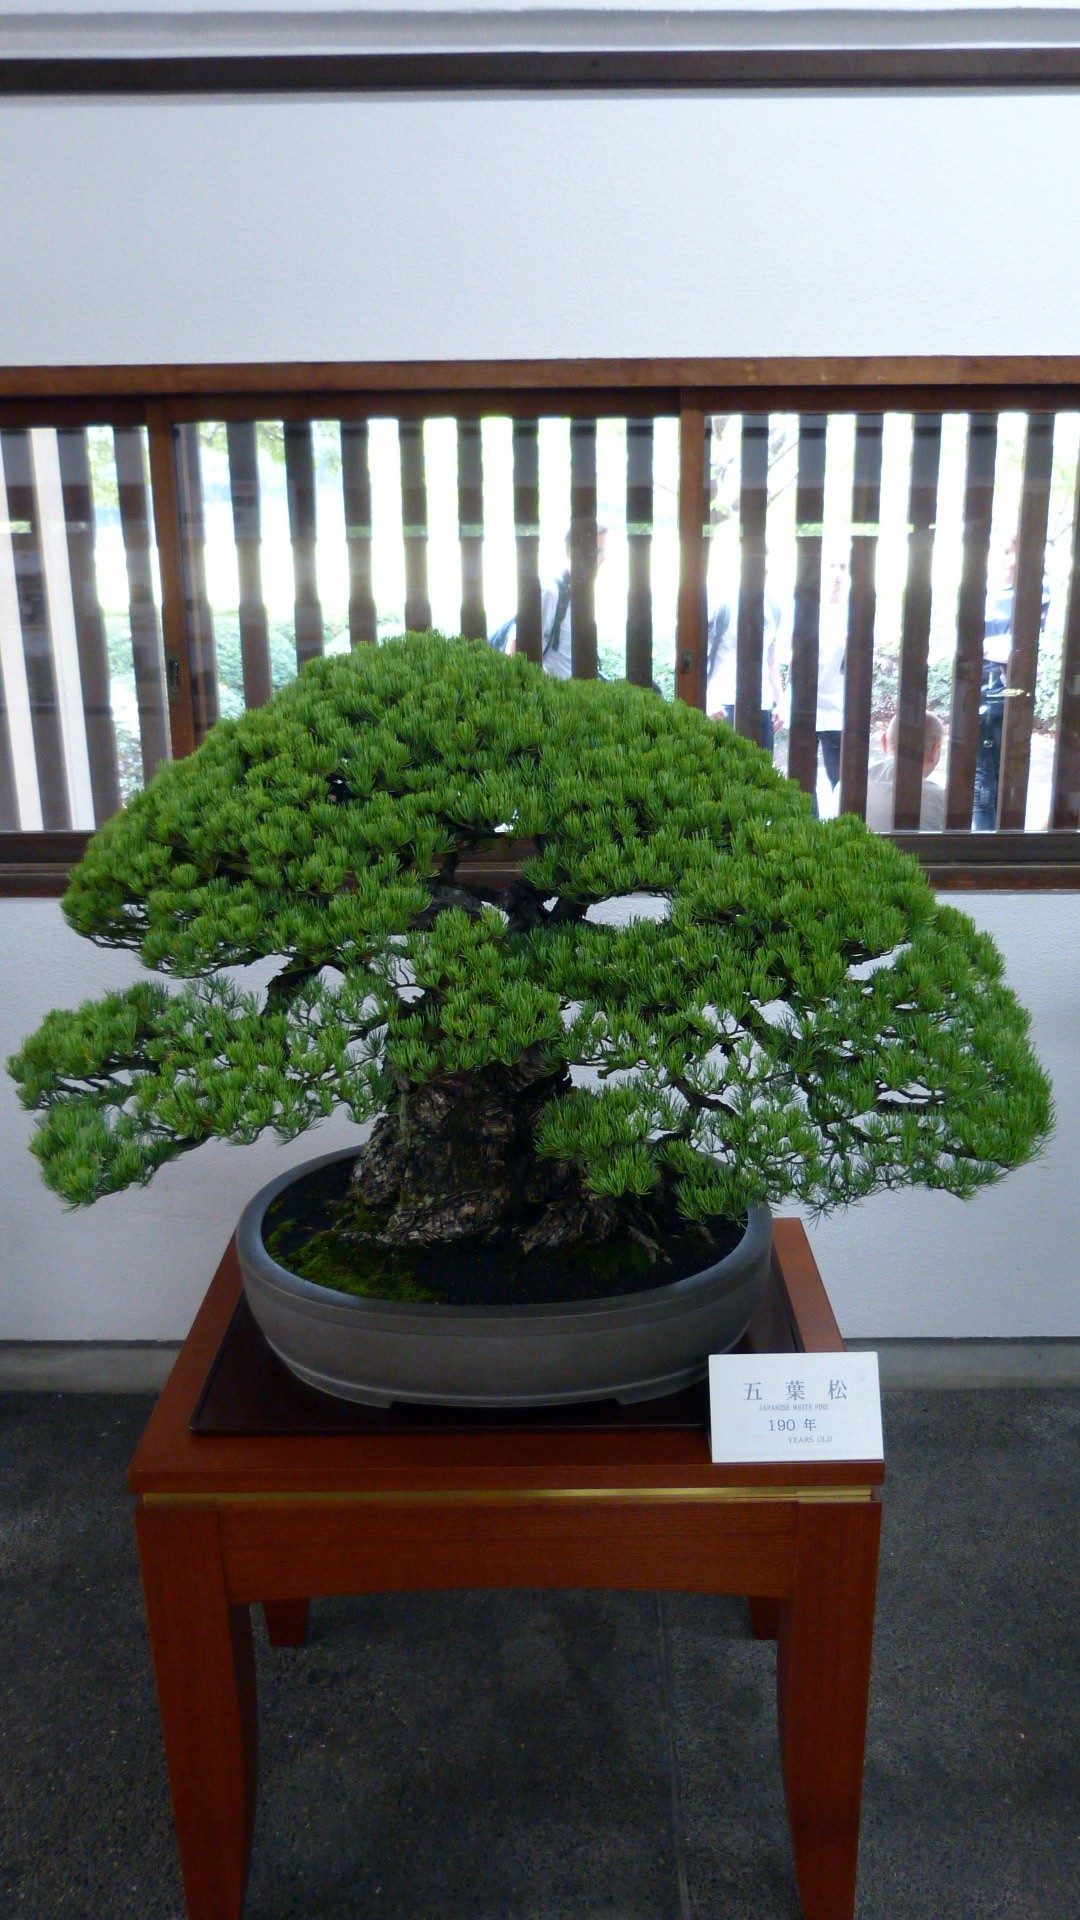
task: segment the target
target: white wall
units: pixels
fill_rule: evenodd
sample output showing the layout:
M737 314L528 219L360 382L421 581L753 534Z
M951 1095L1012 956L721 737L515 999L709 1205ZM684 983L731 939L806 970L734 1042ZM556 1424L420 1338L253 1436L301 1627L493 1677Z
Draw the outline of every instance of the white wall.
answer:
M1005 958L1008 981L1032 1015L1032 1043L1053 1084L1057 1129L1043 1157L966 1203L943 1194L915 1191L882 1195L811 1229L812 1243L846 1336L856 1338L1078 1336L1080 1330L1080 943L1080 894L953 895L949 899L995 938Z
M145 975L132 955L98 948L69 931L56 902L0 900L0 1301L0 1340L169 1340L184 1335L247 1198L281 1169L348 1142L357 1130L340 1118L284 1148L272 1138L246 1150L217 1142L162 1169L149 1187L107 1197L89 1209L72 1211L46 1189L25 1144L33 1129L1 1064L51 1007L75 1005Z
M882 1196L813 1230L814 1246L845 1333L850 1338L1080 1336L1080 1029L1076 990L1080 944L1080 896L996 896L959 901L999 941L1006 956L1010 982L1033 1013L1035 1045L1054 1082L1059 1128L1044 1158L968 1204L940 1194L908 1193ZM0 1340L163 1340L183 1336L246 1198L280 1169L349 1141L351 1128L338 1119L283 1149L271 1140L247 1149L215 1143L161 1170L149 1188L114 1196L73 1214L45 1189L24 1146L32 1126L6 1076L0 1082ZM47 1011L128 982L139 971L130 956L97 949L69 932L55 903L0 901L0 1059L4 1059Z
M1080 172L1080 104L1072 94L926 95L906 96L705 96L0 103L0 364L598 356L1076 352L1080 251L1073 243Z

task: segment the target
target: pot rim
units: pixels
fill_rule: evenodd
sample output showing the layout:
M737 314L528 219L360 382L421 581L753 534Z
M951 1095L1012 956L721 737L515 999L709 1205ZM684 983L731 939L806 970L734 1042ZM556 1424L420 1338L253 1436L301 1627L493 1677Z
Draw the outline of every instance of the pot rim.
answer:
M464 1320L481 1322L510 1334L516 1322L544 1319L567 1322L598 1319L606 1314L622 1319L631 1308L646 1316L664 1303L666 1312L695 1309L711 1283L752 1266L764 1250L762 1243L772 1238L772 1213L766 1205L750 1205L743 1235L731 1252L709 1267L657 1287L581 1301L491 1305L386 1300L353 1295L306 1279L278 1263L265 1247L261 1226L267 1210L280 1193L300 1178L334 1162L358 1157L359 1148L350 1147L315 1157L283 1173L257 1191L242 1212L235 1235L246 1264L259 1269L263 1283L277 1286L281 1291L348 1314L374 1314L403 1322L413 1320L432 1333Z

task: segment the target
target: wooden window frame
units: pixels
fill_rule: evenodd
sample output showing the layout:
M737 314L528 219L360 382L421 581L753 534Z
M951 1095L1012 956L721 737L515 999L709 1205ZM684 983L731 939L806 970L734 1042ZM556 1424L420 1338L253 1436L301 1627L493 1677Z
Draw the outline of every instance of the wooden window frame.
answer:
M173 754L188 753L202 731L184 627L184 585L172 428L207 419L230 421L270 418L299 423L321 418L362 421L382 415L411 420L447 415L470 421L494 412L524 422L555 414L579 421L678 415L684 432L680 479L680 528L686 545L704 517L704 421L716 413L974 413L1080 411L1080 356L853 358L672 359L47 367L0 367L0 427L146 426L162 585L162 629L169 685ZM1080 889L1080 831L1069 828L1041 831L895 833L897 843L917 857L934 885L949 889ZM85 833L0 833L0 896L57 897L86 841ZM698 700L704 675L704 563L680 582L676 656L676 693Z
M16 97L275 96L363 93L369 95L509 91L534 93L672 91L830 90L1019 89L1059 90L1080 85L1080 48L1073 44L1009 45L985 41L953 46L843 45L835 47L539 48L309 52L24 54L0 58L0 96Z

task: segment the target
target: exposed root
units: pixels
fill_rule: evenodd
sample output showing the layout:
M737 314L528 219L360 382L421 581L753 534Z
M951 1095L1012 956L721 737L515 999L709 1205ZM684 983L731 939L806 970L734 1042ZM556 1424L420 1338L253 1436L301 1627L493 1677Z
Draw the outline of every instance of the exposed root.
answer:
M550 1252L584 1241L603 1241L628 1228L654 1258L659 1250L653 1210L638 1201L632 1204L591 1195L574 1167L535 1155L535 1128L542 1106L571 1085L565 1069L552 1073L542 1058L526 1056L509 1068L497 1066L402 1088L400 1100L381 1118L359 1155L349 1188L357 1216L354 1228L343 1210L338 1231L389 1248L447 1245L468 1238L510 1238L521 1253Z

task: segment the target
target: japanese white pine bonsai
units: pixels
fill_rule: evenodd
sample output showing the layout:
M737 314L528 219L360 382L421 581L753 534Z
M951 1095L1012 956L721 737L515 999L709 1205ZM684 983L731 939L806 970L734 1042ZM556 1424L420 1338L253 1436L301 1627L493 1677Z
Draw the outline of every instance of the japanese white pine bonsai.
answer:
M192 757L168 766L92 839L63 902L69 925L96 943L130 949L174 986L151 980L49 1016L9 1063L25 1105L42 1115L32 1143L47 1183L74 1205L147 1180L161 1164L215 1137L250 1143L268 1128L287 1141L339 1107L374 1127L359 1148L348 1201L357 1238L391 1252L470 1238L550 1253L627 1231L652 1251L674 1221L739 1220L750 1203L799 1200L820 1211L908 1183L969 1195L1029 1158L1050 1130L1050 1093L992 940L933 895L914 862L850 817L820 824L803 794L733 730L630 684L563 683L477 642L410 636L311 664L265 708L219 723ZM629 925L599 922L589 910L634 892L654 897ZM517 872L485 880L474 856L497 847L522 850ZM227 971L275 959L270 985L256 989Z

